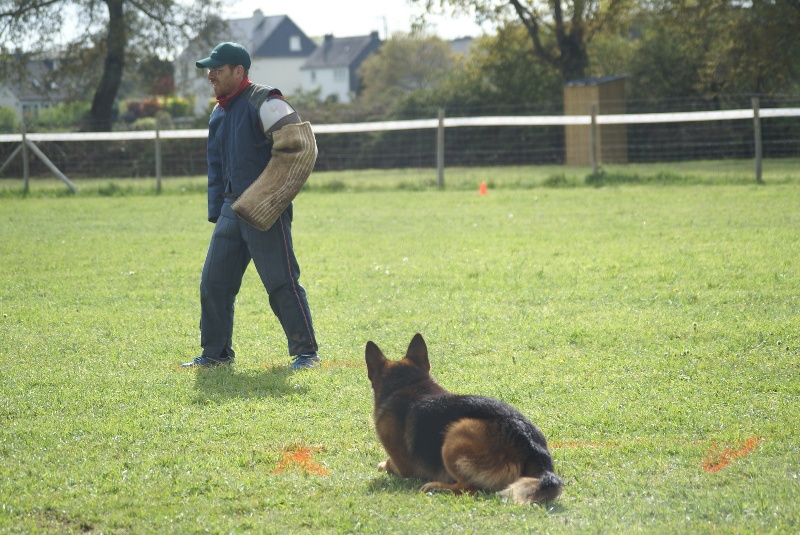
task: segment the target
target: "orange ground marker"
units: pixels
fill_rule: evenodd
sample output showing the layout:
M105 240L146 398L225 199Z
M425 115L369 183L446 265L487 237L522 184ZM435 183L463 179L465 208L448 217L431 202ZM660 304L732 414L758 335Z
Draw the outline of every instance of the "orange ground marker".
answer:
M754 452L757 447L760 443L764 442L764 438L750 437L738 448L730 448L720 451L719 447L714 443L712 443L711 452L709 456L702 460L701 465L704 470L710 473L717 472L729 466L733 461L747 456ZM622 443L610 442L554 442L549 445L554 449L565 448L569 449L574 448L616 448L622 446ZM647 439L643 439L632 442L645 444L651 441Z
M294 445L282 452L282 459L277 468L271 473L277 474L293 468L313 474L318 475L328 475L330 470L312 460L313 452L323 450L320 447L314 448L298 445Z
M715 444L713 447L712 454L702 462L703 469L708 472L717 472L728 466L732 461L746 456L750 454L755 450L759 443L764 442L762 438L750 437L739 449L726 449L720 452Z

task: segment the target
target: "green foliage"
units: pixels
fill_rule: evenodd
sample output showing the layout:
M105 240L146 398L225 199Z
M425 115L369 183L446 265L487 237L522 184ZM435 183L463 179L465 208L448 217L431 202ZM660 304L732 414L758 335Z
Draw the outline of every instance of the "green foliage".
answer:
M175 96L161 98L131 99L124 102L123 107L122 119L130 130L152 130L157 127L163 130L175 128L173 119L186 117L191 115L192 105L191 100Z
M561 86L565 71L557 65L570 60L566 55L553 62L554 51L568 43L576 44L576 50L562 49L563 54L581 54L579 45L585 46L588 62L583 74L594 76L629 74L627 83L630 100L637 109L686 107L688 102L706 102L705 107L718 107L725 96L754 94L778 96L797 93L800 83L799 42L795 33L800 24L800 9L788 2L733 3L723 0L708 2L686 2L667 0L656 2L563 3L564 16L578 15L571 24L582 29L584 41L580 43L579 31L560 36L555 16L547 23L550 7L521 1L522 12L509 12L510 2L493 3L482 0L452 0L432 1L414 0L431 8L453 8L472 13L479 19L497 22L497 34L479 40L463 70L456 70L433 91L422 91L406 96L401 109L408 110L431 103L433 108L445 106L452 110L454 103L479 105L477 95L487 95L502 102L530 105L537 103L561 103ZM542 48L535 47L531 30L533 20L539 20L537 36ZM595 15L584 18L588 11L596 10Z
M367 58L361 66L358 73L364 85L361 96L367 102L385 102L390 103L408 92L435 88L438 84L456 65L457 59L449 44L438 37L414 34L397 33L383 43L376 53Z
M111 131L114 110L125 69L125 57L137 54L145 59L151 68L142 73L146 78L154 74L163 81L163 63L156 60L160 52L185 48L187 35L197 35L209 17L218 11L220 0L196 0L190 3L155 0L124 0L97 2L93 0L32 0L24 2L17 2L13 9L1 9L0 14L0 27L4 43L24 43L28 52L49 54L54 49L64 49L69 53L59 60L70 63L73 70L88 71L90 76L100 75L95 86L88 123L91 128L103 131ZM103 60L84 63L79 60L84 52L93 50L104 54ZM63 44L64 28L71 26L75 31L69 43ZM155 79L149 77L150 89L154 88ZM75 20L82 21L76 27Z
M172 124L167 114L161 121L155 117L146 117L138 119L131 123L129 129L135 131L154 130L157 128L163 128L161 129L171 128Z
M60 131L72 129L81 124L88 115L91 103L83 101L73 101L71 102L59 103L56 107L40 110L38 117L31 122L31 126L39 130L51 130Z
M609 0L605 2L568 1L558 2L470 0L411 0L411 3L424 4L427 10L442 13L454 12L473 14L478 22L491 22L501 28L508 25L524 28L529 44L528 50L541 63L557 70L563 83L586 77L589 66L588 45L595 36L603 32L615 32L624 28L631 14L638 3L630 0Z
M708 186L751 185L755 183L752 160L726 160L686 161L665 164L644 164L604 165L596 177L592 175L590 166L572 166L556 165L450 168L445 170L444 185L446 190L476 192L481 182L486 182L490 190L521 190L626 185L667 185ZM406 190L419 191L439 191L436 169L407 168L403 169L376 169L315 172L303 188L306 192L342 192L347 194ZM156 191L154 178L122 178L113 183L95 179L73 179L79 188L81 197L106 196L110 190L115 195L152 195ZM765 160L763 168L763 180L768 185L800 185L800 159L785 158ZM161 195L182 195L188 193L206 193L207 177L196 177L171 177L163 180ZM57 179L37 179L32 181L30 191L24 196L38 198L72 196L73 192ZM21 182L14 180L2 180L0 184L0 199L23 197ZM152 149L152 144L148 143L129 152L143 152ZM144 159L150 162L151 154ZM141 165L135 162L128 165Z
M5 359L0 374L0 531L11 533L184 533L209 531L244 533L629 533L795 532L800 520L796 500L800 341L797 330L798 186L686 186L491 190L486 197L471 191L303 192L295 203L294 239L322 348L323 368L304 373L289 373L284 338L252 267L235 304L237 362L233 369L195 372L175 368L197 354L197 284L210 233L203 192L159 196L91 197L2 199L6 219L0 229L0 331ZM564 495L550 506L519 507L484 492L474 497L419 493L422 481L405 481L375 471L385 456L370 424L372 398L362 359L366 340L376 341L391 358L400 358L415 331L427 337L434 376L448 390L494 396L516 405L543 429L553 450L556 471L568 482ZM306 472L299 463L279 472L287 451L303 446L327 475ZM706 470L727 457L719 472Z
M469 56L457 69L453 69L434 89L419 91L409 94L397 105L397 114L403 117L426 109L429 116L439 108L447 108L448 115L497 114L507 114L511 109L518 113L527 113L531 110L542 111L542 107L560 100L562 91L560 75L555 69L540 62L531 54L529 41L525 30L519 25L511 24L499 29L497 35L481 37L472 45Z
M796 60L800 51L795 34L800 21L800 11L785 2L754 2L749 5L733 5L725 1L694 3L675 2L667 0L651 11L642 10L633 27L636 38L631 41L630 80L632 98L643 102L668 98L686 100L694 97L712 101L728 95L746 94L777 95L795 92L800 85L800 65Z
M596 36L587 47L590 60L588 75L598 77L627 74L631 74L631 66L636 48L629 35L623 35L612 32L605 32Z
M17 117L16 113L13 109L5 107L0 106L0 132L14 132L18 130Z
M721 78L717 83L720 93L778 94L800 90L800 44L797 38L797 32L800 27L800 5L784 1L772 2L755 2L747 9L733 10L728 30L717 32L717 63L725 68L725 72L715 75Z
M174 95L168 97L163 100L163 110L167 112L173 118L178 118L187 117L191 115L193 107L193 103L192 99L175 96Z
M560 100L562 91L560 75L556 69L537 60L530 50L529 36L523 27L515 23L499 29L495 36L486 37L477 43L470 67L474 95L472 99L480 98L485 93L502 106L528 106Z

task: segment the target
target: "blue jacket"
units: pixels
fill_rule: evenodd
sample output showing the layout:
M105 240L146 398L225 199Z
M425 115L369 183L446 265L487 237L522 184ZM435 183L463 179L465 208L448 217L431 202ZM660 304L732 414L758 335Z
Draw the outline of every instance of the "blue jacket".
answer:
M208 166L208 220L214 223L219 217L225 197L238 197L255 181L265 168L271 157L272 139L265 134L259 118L259 109L262 103L271 98L282 98L280 91L271 87L252 83L230 102L227 110L217 104L210 117L207 152Z

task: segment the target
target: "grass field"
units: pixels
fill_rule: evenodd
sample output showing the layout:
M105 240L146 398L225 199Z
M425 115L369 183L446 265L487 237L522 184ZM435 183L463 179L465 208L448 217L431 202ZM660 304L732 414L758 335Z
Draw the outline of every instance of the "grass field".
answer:
M188 371L176 367L198 354L199 276L210 232L201 181L170 180L163 195L148 194L152 182L80 182L81 195L62 195L63 185L33 184L30 195L19 195L20 182L0 185L0 355L0 533L628 533L797 533L800 529L800 336L800 181L790 168L765 171L766 187L748 183L748 168L727 183L710 168L688 174L671 169L626 170L619 186L581 187L581 175L557 170L449 170L445 192L410 173L349 173L321 173L295 203L294 236L324 361L321 369L291 374L284 339L252 268L237 302L236 363L232 370ZM371 425L372 399L363 359L365 341L374 340L389 357L400 358L415 331L426 336L435 378L453 392L489 395L516 405L543 429L550 442L558 472L568 484L562 497L547 506L520 507L488 494L466 497L420 494L421 481L403 481L375 471L384 456ZM491 183L488 196L477 195L476 179ZM608 183L624 174L608 169Z

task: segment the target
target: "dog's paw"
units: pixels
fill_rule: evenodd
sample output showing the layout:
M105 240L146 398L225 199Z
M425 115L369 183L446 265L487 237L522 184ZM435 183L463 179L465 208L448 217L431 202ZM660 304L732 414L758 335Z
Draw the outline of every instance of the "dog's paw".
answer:
M420 490L421 492L426 493L441 489L441 483L437 482L429 482L421 487Z
M474 486L458 482L450 484L437 481L433 481L426 484L421 487L420 491L426 493L431 493L435 491L449 491L456 495L466 494L473 495L479 490Z

